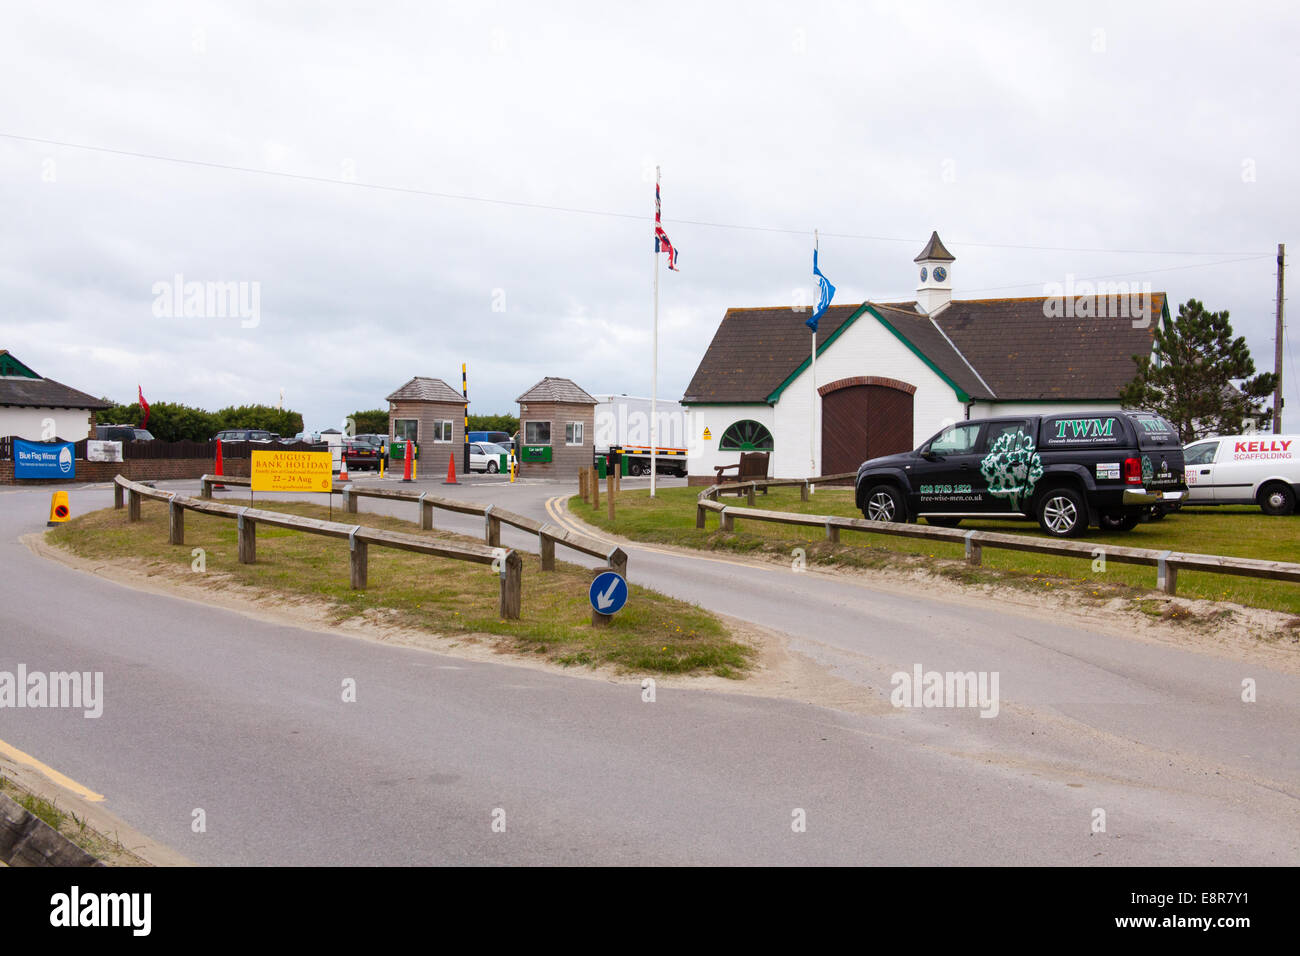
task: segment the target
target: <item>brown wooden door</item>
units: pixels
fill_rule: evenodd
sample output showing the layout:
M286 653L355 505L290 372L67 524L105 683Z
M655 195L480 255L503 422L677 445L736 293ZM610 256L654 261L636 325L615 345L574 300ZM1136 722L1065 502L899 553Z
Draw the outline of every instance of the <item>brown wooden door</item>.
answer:
M822 475L856 471L860 464L868 459L910 450L913 446L913 396L897 389L873 385L856 385L831 392L822 398Z

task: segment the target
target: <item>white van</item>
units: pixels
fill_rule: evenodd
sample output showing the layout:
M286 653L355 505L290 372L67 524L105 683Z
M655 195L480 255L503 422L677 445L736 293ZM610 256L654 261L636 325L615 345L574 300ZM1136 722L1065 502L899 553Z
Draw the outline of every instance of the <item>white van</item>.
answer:
M1210 438L1187 445L1184 451L1188 505L1257 504L1268 515L1289 515L1293 513L1300 490L1300 435L1288 435L1261 433Z

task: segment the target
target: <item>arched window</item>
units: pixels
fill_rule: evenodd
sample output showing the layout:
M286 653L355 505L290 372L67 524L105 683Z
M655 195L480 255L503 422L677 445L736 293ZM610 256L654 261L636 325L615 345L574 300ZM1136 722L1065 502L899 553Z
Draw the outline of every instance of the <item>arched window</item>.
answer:
M730 425L724 432L720 440L719 448L723 451L773 451L773 438L769 430L761 423L751 420L741 420Z

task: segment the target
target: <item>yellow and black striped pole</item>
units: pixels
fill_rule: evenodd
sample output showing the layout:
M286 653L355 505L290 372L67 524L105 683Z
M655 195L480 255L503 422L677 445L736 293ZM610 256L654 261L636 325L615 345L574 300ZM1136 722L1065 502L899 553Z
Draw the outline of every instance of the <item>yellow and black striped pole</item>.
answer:
M464 447L462 473L468 476L470 471L470 449L469 442L467 382L466 364L462 362L462 392L464 403Z

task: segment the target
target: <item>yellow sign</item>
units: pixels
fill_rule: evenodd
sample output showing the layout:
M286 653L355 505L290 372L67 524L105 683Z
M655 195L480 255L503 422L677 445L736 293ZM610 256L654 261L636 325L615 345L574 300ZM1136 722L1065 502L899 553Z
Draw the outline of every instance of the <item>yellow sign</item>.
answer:
M704 440L711 440L711 433L707 425L704 430L703 437Z
M252 454L251 471L251 490L256 491L321 492L330 492L332 485L332 454L328 452L260 451L254 450Z

